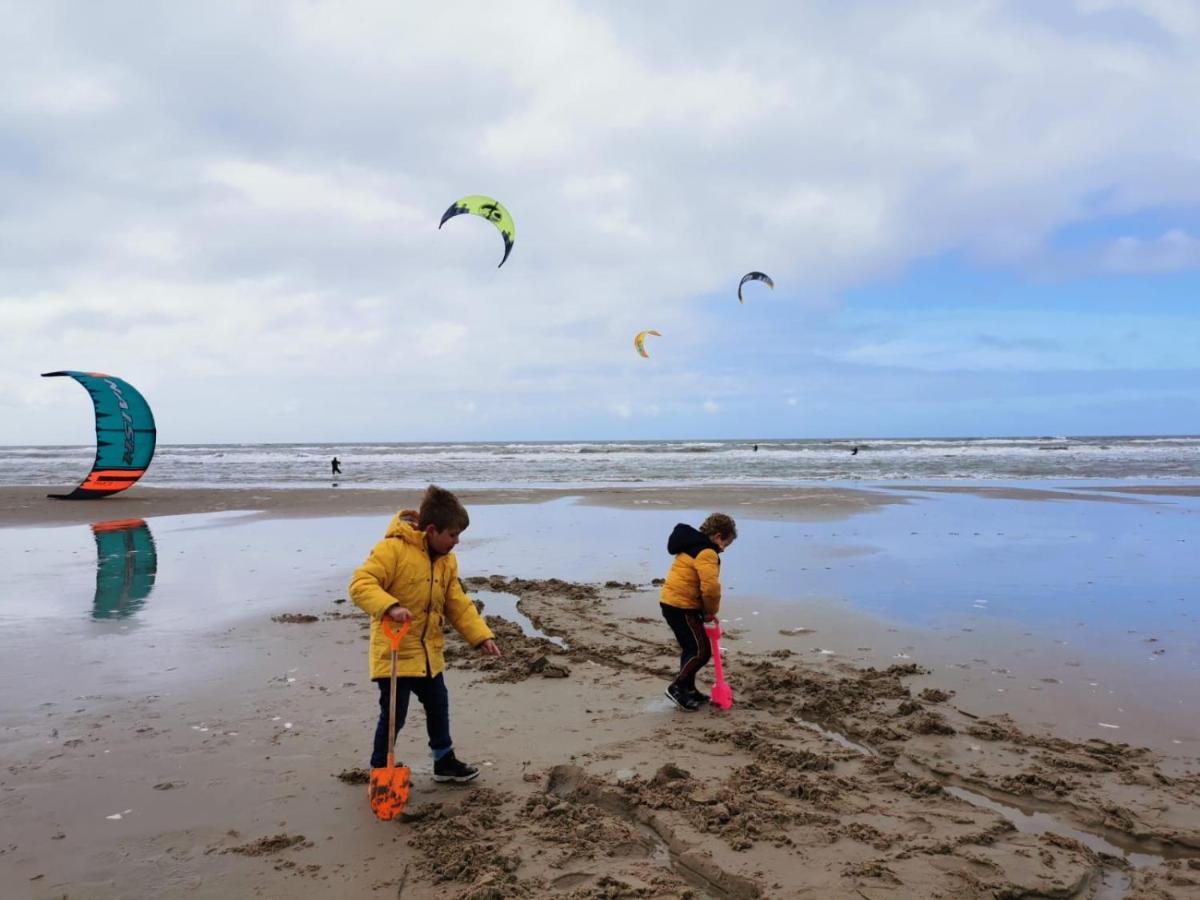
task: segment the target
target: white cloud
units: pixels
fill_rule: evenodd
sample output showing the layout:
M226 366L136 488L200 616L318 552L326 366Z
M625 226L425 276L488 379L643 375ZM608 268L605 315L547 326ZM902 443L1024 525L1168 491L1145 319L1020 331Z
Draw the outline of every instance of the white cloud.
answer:
M144 225L134 225L115 236L114 245L130 255L150 261L170 263L178 260L181 255L181 246L178 234L173 229Z
M466 325L460 322L445 320L435 320L414 329L413 339L404 341L399 348L402 354L410 350L419 356L441 357L450 355L461 348L468 329Z
M57 79L42 81L32 84L24 95L23 108L28 112L65 116L70 115L95 115L108 111L118 103L119 97L115 89L99 78L83 76L65 76Z
M704 401L702 409L709 414L716 414L720 409L719 404L711 399L708 399Z
M612 414L620 418L627 419L632 417L633 413L633 408L630 403L622 401L615 401L610 403L608 408Z
M1200 240L1179 229L1171 229L1156 238L1148 239L1130 236L1120 238L1105 246L1101 256L1101 269L1121 273L1161 273L1200 268Z
M224 160L207 165L205 174L210 181L231 188L252 204L266 210L285 213L301 213L330 215L367 223L377 223L394 220L413 226L424 221L421 210L386 199L380 185L356 184L354 178L338 173L330 176L306 172L290 171L281 167L239 160Z

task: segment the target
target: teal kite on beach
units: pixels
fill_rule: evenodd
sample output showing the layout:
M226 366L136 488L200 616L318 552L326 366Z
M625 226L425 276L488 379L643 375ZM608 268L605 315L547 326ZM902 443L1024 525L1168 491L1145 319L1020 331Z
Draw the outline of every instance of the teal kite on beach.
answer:
M103 373L75 371L44 372L42 377L72 377L88 391L94 406L97 447L95 460L91 471L80 485L70 494L50 494L53 499L97 499L126 490L144 474L153 457L156 443L156 430L154 418L149 406L141 394L126 381Z

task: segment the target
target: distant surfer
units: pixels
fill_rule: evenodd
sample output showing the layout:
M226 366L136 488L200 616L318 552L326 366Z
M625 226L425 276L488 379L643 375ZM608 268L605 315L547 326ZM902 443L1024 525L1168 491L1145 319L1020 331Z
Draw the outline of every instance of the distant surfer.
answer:
M851 456L856 455L859 453L859 448L858 446L854 446L851 452Z
M756 452L759 450L758 444L754 444L753 447L753 451Z
M336 476L337 475L341 474L340 463L336 455L331 461L332 475Z

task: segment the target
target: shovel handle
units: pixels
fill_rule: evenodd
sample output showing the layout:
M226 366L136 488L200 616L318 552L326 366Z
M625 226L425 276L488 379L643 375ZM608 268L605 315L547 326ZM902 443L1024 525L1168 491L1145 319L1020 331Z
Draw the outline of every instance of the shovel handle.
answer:
M714 617L713 621L705 624L712 650L712 660L714 665L715 679L718 684L724 682L723 667L723 661L721 657L719 641L721 636L721 632L718 620Z
M393 630L390 619L385 615L381 620L382 629L389 641L393 652L397 652L401 641L411 627L411 620L402 623L397 630Z

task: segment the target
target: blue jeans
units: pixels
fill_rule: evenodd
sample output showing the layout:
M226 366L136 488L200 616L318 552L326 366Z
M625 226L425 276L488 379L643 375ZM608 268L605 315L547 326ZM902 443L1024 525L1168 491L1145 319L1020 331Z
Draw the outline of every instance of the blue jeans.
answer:
M436 756L453 746L449 730L448 695L442 672L433 678L421 677L397 677L396 728L397 734L405 723L410 694L414 695L425 709L429 746ZM390 689L390 678L374 679L380 690L380 717L377 725L370 765L373 769L386 766L387 754Z

